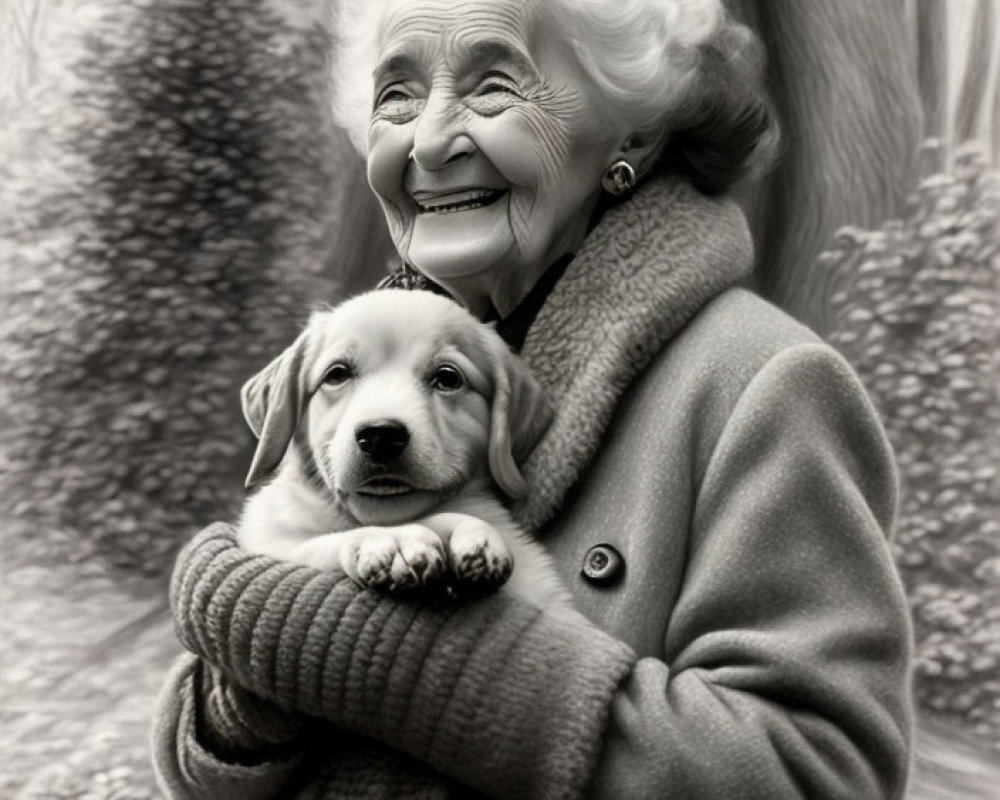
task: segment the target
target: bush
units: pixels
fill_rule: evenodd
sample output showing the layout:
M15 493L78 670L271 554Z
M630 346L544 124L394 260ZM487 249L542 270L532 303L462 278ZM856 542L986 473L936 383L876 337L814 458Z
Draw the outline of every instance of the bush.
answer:
M82 38L70 31L21 115L0 136L0 520L6 532L5 558L112 565L130 574L162 575L183 538L212 519L233 517L242 501L242 484L253 442L240 414L238 386L290 342L314 303L334 299L337 289L327 267L331 252L338 159L324 102L325 40L315 29L290 27L256 0L211 5L145 0L80 4Z
M997 395L1000 370L1000 176L987 170L983 156L970 149L958 155L952 172L925 179L910 200L905 218L888 222L876 231L842 228L834 247L819 257L832 276L833 329L829 339L853 363L882 415L899 464L902 494L893 552L908 591L916 633L917 655L915 685L918 702L926 708L956 717L995 743L1000 729L1000 408Z

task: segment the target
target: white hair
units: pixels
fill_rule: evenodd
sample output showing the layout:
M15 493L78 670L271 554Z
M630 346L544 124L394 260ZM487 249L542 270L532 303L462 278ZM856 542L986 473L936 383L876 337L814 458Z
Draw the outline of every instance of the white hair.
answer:
M714 39L725 25L726 15L721 0L549 0L546 4L567 30L569 41L581 65L612 108L637 129L660 126L680 97L686 96L696 76L701 46Z
M333 113L335 122L346 130L355 148L364 156L367 152L367 126L373 103L374 85L373 72L378 54L381 23L388 10L389 0L334 0L330 28L334 39L331 65L333 77Z
M582 66L609 105L637 131L662 125L673 107L687 95L696 79L700 47L716 38L727 23L722 0L522 0L540 12L554 16ZM378 50L381 24L391 4L389 0L335 0L332 29L335 37L333 61L335 119L348 133L355 147L363 154L367 151L367 127L373 99L373 71Z

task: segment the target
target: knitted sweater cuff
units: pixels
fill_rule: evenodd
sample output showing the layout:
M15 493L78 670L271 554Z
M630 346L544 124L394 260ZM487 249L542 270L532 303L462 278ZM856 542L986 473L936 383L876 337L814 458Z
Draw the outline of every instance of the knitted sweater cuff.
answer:
M189 800L209 798L213 800L268 800L289 796L289 789L304 761L305 750L290 751L284 758L272 753L275 757L264 760L263 751L256 750L257 759L240 761L224 757L218 750L218 742L206 743L204 731L199 731L206 723L200 720L199 702L205 691L207 669L201 661L191 656L180 658L171 670L158 700L151 745L151 755L157 778L165 796L177 800ZM211 735L222 738L224 750L234 745L220 730Z
M612 696L636 659L628 647L589 625L567 623L504 593L461 604L430 604L365 591L334 575L250 554L237 547L230 527L218 524L205 530L181 553L171 590L179 636L188 648L219 667L245 687L285 708L300 710L383 741L499 798L580 797L597 757Z
M200 711L197 718L199 738L208 750L227 762L249 764L280 758L294 751L306 726L305 717L298 713L290 713L280 709L271 702L254 694L231 682L217 668L207 665L203 670L199 695Z

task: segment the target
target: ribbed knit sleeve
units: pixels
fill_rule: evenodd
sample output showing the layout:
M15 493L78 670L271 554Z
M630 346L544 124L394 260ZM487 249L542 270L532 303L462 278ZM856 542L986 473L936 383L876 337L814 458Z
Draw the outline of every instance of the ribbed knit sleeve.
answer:
M502 592L475 601L430 603L361 590L348 579L241 551L230 527L216 524L198 535L180 556L171 591L179 637L186 646L245 687L284 708L301 710L395 747L492 796L519 800L580 797L596 761L612 696L630 670L635 658L627 646L589 625L568 623Z
M152 735L151 755L161 789L172 800L269 800L284 796L305 755L303 749L287 746L296 740L302 725L297 717L269 711L269 704L234 686L227 686L224 678L216 674L199 659L187 654L174 665L160 694ZM237 754L247 756L252 749L258 753L258 759L232 757Z

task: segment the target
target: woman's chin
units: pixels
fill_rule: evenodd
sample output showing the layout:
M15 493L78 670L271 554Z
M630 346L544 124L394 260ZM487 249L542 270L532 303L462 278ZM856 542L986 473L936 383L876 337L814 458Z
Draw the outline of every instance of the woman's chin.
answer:
M408 260L424 273L442 283L465 280L481 275L492 273L496 267L509 259L515 244L507 213L499 208L500 203L486 208L442 214L420 214L415 222L407 253Z

